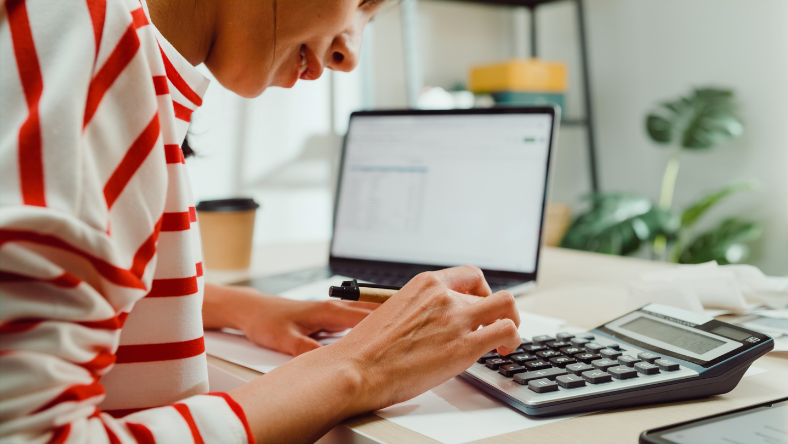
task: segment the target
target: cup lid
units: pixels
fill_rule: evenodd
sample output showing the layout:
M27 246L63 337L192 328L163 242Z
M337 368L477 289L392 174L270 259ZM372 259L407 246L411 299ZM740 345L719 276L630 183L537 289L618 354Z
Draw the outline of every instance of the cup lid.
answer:
M251 198L233 198L231 199L225 199L201 201L196 207L196 211L222 212L245 211L258 209L260 205Z

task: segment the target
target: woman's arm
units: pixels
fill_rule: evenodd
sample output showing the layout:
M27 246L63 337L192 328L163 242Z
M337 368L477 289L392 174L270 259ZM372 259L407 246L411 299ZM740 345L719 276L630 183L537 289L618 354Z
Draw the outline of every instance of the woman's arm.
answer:
M315 440L345 418L407 400L447 380L468 368L482 354L495 348L506 355L520 345L519 317L512 295L504 291L491 295L480 269L466 266L418 275L388 301L362 321L343 340L302 355L269 373L229 393L244 409L252 431L258 442L303 442ZM471 296L463 293L476 294L487 297Z

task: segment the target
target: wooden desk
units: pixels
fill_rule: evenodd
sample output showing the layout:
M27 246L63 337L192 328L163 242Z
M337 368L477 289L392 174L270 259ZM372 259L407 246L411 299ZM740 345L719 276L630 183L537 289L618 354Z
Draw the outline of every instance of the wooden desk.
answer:
M784 353L772 353L756 361L755 366L767 369L766 373L745 378L728 394L697 400L600 412L478 441L484 443L635 443L643 430L762 402L788 395L788 356ZM522 310L564 319L573 325L590 329L630 311L626 306L628 282L638 278L640 273L673 266L668 264L546 247L543 251L537 289L518 298L517 304ZM208 280L215 282L227 282L244 279L251 275L265 275L325 263L327 255L327 244L305 244L297 246L270 246L256 249L251 271L240 273L207 273ZM432 443L436 441L372 414L368 414L346 420L342 426L369 438L367 442L406 443ZM259 373L209 356L209 362L246 380L254 379Z

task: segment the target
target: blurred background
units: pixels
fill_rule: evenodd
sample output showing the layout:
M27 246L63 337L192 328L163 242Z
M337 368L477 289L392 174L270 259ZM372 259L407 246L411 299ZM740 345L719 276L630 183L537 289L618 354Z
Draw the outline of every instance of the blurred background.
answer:
M387 5L366 30L358 69L351 73L326 72L318 81L300 81L290 92L273 87L256 99L240 99L213 80L200 110L194 114L189 139L198 156L187 161L197 201L249 195L260 203L255 230L255 244L327 241L330 237L336 167L350 112L357 110L414 107L492 106L495 98L488 91L452 92L472 89L471 72L481 67L527 61L535 55L539 62L564 67L561 92L563 118L553 165L550 195L553 243L586 250L689 263L710 260L752 263L773 276L788 273L788 0L687 0L493 1L405 0Z

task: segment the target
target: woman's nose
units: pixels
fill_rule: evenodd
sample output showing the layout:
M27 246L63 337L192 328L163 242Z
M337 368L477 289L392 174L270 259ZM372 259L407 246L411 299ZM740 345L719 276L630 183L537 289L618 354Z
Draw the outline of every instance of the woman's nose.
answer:
M356 36L352 34L341 34L333 40L330 50L331 50L330 59L327 65L327 68L338 71L349 72L353 70L358 64L359 53L361 42L361 35Z

